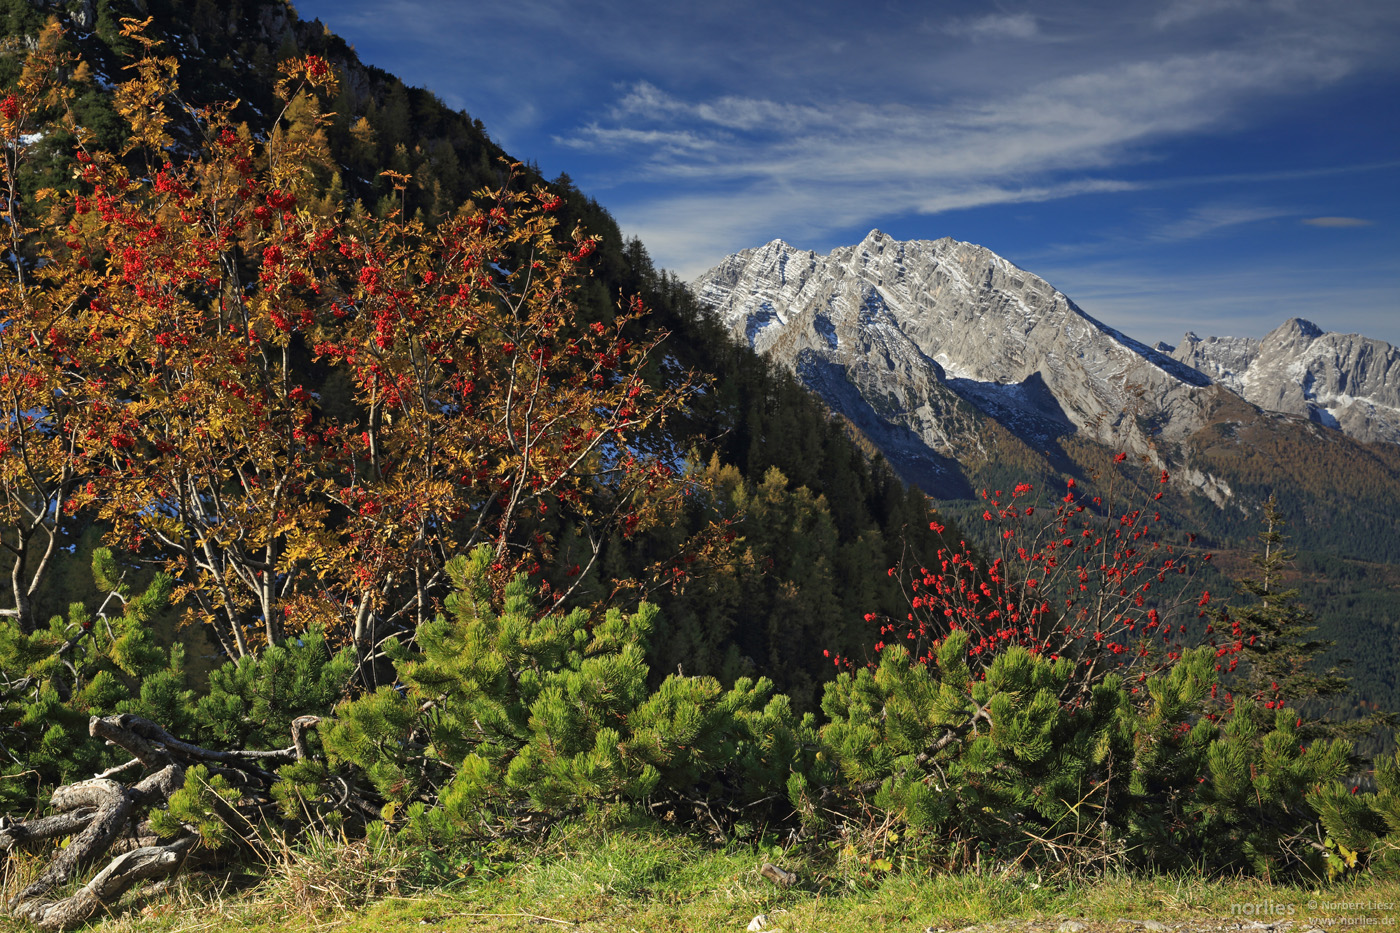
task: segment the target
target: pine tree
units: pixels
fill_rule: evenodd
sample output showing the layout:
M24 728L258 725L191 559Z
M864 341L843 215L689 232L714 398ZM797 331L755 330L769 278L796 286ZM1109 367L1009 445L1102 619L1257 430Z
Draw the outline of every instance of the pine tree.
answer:
M970 850L981 846L1000 847L1003 852L1054 854L1054 848L1103 843L1103 827L1109 825L1111 808L1130 813L1127 779L1132 772L1131 703L1116 676L1095 685L1088 703L1073 711L1058 700L1073 676L1073 663L1067 659L1052 661L1016 645L1000 653L979 678L968 668L968 633L956 630L941 643L931 664L914 662L901 644L884 647L878 666L843 674L828 686L822 707L832 721L822 729L825 756L839 763L849 793L874 794L871 804L914 829L961 841Z
M348 648L333 653L321 632L312 628L294 641L270 647L255 658L250 656L232 660L210 673L209 692L194 705L195 737L213 747L242 748L274 747L284 743L293 720L301 716L324 714L342 697L355 671L354 651Z
M1259 535L1261 549L1250 558L1258 569L1257 576L1236 580L1236 589L1248 602L1226 607L1216 624L1219 629L1227 627L1231 637L1239 643L1240 670L1231 684L1234 693L1251 698L1269 709L1337 697L1348 690L1350 683L1337 667L1319 670L1316 662L1334 643L1313 637L1317 629L1314 614L1301 603L1298 589L1283 587L1284 574L1295 555L1285 549L1285 520L1276 499L1272 496L1263 505L1263 530ZM1306 724L1305 738L1318 733L1337 734L1341 725L1319 721ZM1365 731L1371 723L1347 731Z
M1353 782L1350 787L1337 780L1315 788L1308 796L1308 803L1317 814L1326 832L1323 851L1329 877L1335 877L1358 867L1362 855L1367 866L1377 873L1395 874L1400 871L1400 749L1376 760L1374 771L1375 791L1359 795L1360 784Z
M1318 788L1340 783L1352 769L1352 744L1342 739L1307 744L1300 730L1302 721L1295 710L1281 706L1269 711L1249 699L1237 700L1232 714L1225 719L1218 738L1209 746L1199 788L1185 808L1193 823L1197 850L1215 867L1228 870L1249 869L1271 881L1299 870L1316 877L1323 869L1322 853L1316 848L1318 817L1310 804Z
M709 795L720 791L748 801L782 792L815 735L811 720L796 721L786 697L773 696L771 682L742 679L727 691L712 677L668 676L654 692L647 687L646 643L656 619L656 609L644 603L634 613L540 610L537 590L521 574L508 584L499 600L493 595L491 550L483 547L448 564L456 588L444 615L418 629L418 654L394 649L400 688L385 687L340 707L335 720L324 725L323 740L332 767L363 776L385 802L385 819L406 821L409 831L420 838L450 838L520 803L552 812L635 801L653 794ZM326 777L298 764L278 794L285 802L319 795Z
M113 754L88 734L91 715L122 711L158 713L185 706L191 697L183 689L183 652L177 647L168 654L153 643L150 617L167 605L174 583L161 573L144 591L136 592L124 582L110 551L102 547L93 554L92 573L105 599L95 608L75 602L65 616L56 616L32 632L24 632L12 617L0 623L0 720L7 724L0 742L0 803L8 809L26 809L34 805L37 789L97 771L112 763Z

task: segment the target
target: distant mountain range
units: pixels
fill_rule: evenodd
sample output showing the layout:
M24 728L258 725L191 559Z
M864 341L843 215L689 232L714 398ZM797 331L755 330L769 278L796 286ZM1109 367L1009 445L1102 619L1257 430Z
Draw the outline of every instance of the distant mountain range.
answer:
M1200 371L1262 409L1302 415L1364 441L1400 442L1400 350L1389 343L1356 335L1325 332L1309 321L1293 318L1261 339L1229 337L1200 337L1188 332L1176 348L1160 343L1156 349Z
M985 248L951 239L900 242L877 230L857 244L820 255L777 241L730 256L692 283L698 298L715 312L734 336L790 369L879 448L902 475L935 496L958 495L957 475L988 455L990 421L1053 462L1070 436L1137 453L1171 468L1180 482L1222 506L1234 495L1225 471L1215 470L1202 448L1219 442L1219 427L1269 423L1269 430L1316 438L1319 424L1359 441L1400 442L1400 351L1389 344L1356 336L1325 334L1307 321L1291 320L1262 340L1187 336L1178 347L1150 347L1090 317L1058 289Z

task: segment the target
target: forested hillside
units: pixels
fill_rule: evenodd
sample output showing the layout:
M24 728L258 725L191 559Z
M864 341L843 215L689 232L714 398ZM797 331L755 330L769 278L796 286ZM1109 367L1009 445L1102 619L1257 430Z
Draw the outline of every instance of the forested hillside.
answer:
M618 581L638 577L718 515L734 523L736 570L721 587L701 574L694 584L650 589L665 612L653 649L657 669L712 673L762 670L811 708L816 684L829 673L821 649L859 654L873 641L866 613L896 611L899 592L884 574L906 543L926 551L929 541L923 496L905 489L887 469L863 455L837 423L797 384L727 338L676 279L654 269L641 242L624 240L608 212L562 177L549 182L527 169L513 182L520 188L543 182L564 201L558 214L561 229L579 228L597 239L576 299L585 319L611 320L619 301L639 296L649 309L648 330L668 334L659 380L693 369L710 384L668 428L665 442L677 460L690 456L696 469L719 473L739 495L705 509L697 506L666 530L629 544L613 538L579 594L606 597ZM508 157L468 115L449 111L435 96L358 61L346 44L316 23L301 22L284 2L150 3L151 35L165 38L180 60L181 99L190 106L231 99L242 102L234 115L256 131L282 108L273 93L279 63L297 55L321 55L344 75L335 98L321 103L305 93L286 107L287 136L315 138L325 155L309 167L318 210L383 215L396 210L432 225L506 178ZM73 109L100 146L115 146L123 133L108 90L136 46L119 34L122 3L101 0L86 21L85 7L67 15L65 39L91 65L96 78L78 86ZM26 192L71 185L71 133L43 132L19 164L18 180ZM94 595L85 586L90 553L102 534L73 528L81 544L52 571L66 584L39 593L41 618L62 610L75 594ZM8 35L37 35L55 10L15 0L6 9ZM344 385L317 385L324 408L343 405ZM817 598L809 588L814 581L834 589L837 599ZM801 554L789 545L800 538L812 549ZM410 179L403 191L394 192L395 176ZM12 81L21 57L7 58ZM318 368L307 360L307 377L317 380Z

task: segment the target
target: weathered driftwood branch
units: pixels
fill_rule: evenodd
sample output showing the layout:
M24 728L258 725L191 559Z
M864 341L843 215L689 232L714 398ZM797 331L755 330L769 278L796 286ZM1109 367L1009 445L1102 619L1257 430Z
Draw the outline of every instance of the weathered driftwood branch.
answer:
M307 735L310 730L318 726L321 721L321 717L312 715L306 715L293 720L291 724L291 733L295 757L299 760L310 757L310 752Z
M137 814L139 808L143 811L153 804L164 801L184 784L185 768L173 762L132 787L124 787L109 779L97 779L61 788L54 793L54 807L64 810L72 800L81 800L80 806L95 807L97 811L85 828L55 857L46 870L20 892L10 903L11 912L29 917L45 929L62 929L67 927L50 927L34 916L36 910L43 915L53 905L41 904L38 900L69 879L79 867L104 855Z
M194 836L185 836L165 846L143 847L118 855L87 884L71 895L61 900L52 902L29 899L13 910L14 915L28 919L44 931L66 931L81 925L140 881L170 875L180 867L195 841Z
M72 834L80 830L93 820L98 811L96 807L84 806L70 811L18 824L7 824L0 828L0 851L9 853L16 847L29 843Z
M91 734L128 749L147 767L173 760L188 764L196 762L211 762L225 764L263 778L274 778L271 774L251 764L255 760L273 760L292 761L299 757L295 745L286 748L266 751L252 750L223 751L203 748L180 740L155 723L133 714L92 719L90 726ZM320 720L316 717L303 717L296 722L308 719ZM294 738L298 733L295 722L293 728Z
M82 924L140 882L169 876L188 863L198 838L191 832L166 841L154 834L144 816L154 807L162 806L184 785L187 768L203 762L257 790L266 791L277 777L258 765L267 762L290 761L310 755L306 733L320 723L318 717L301 717L292 725L292 747L267 751L225 751L208 749L185 742L149 720L131 715L91 718L90 734L128 750L135 760L91 779L55 789L50 804L55 814L19 823L0 823L0 851L9 852L25 844L69 835L73 837L42 873L14 897L8 905L10 915L26 919L45 931L64 931ZM87 884L65 897L52 901L47 895L74 879L80 870L105 858L111 859ZM139 763L148 774L134 784L122 784L111 777Z

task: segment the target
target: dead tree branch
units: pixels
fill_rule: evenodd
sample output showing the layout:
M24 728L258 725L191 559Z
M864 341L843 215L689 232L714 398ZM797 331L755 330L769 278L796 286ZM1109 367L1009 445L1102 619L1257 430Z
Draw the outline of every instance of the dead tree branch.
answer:
M90 734L127 750L135 760L91 779L57 788L50 799L51 815L21 822L0 821L0 851L11 853L18 847L70 835L73 839L55 855L46 868L8 903L9 913L47 931L70 931L112 905L121 895L143 881L168 877L195 858L202 861L217 854L206 848L197 850L199 837L188 829L169 841L155 835L146 819L152 808L164 806L185 784L187 769L199 763L238 781L248 807L260 811L276 775L259 765L294 761L310 755L307 732L320 723L316 717L300 717L292 726L292 747L265 751L208 749L180 740L152 721L133 715L94 717L89 722ZM107 863L84 885L65 897L53 900L49 895L76 879L81 871L108 858ZM112 777L139 763L146 776L126 785Z

